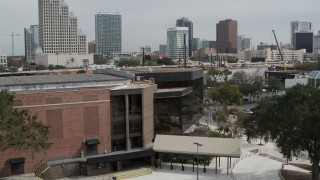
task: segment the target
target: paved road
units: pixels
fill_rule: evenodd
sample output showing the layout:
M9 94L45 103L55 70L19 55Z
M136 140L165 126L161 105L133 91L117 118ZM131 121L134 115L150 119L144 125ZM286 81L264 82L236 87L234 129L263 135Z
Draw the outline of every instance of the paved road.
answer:
M254 102L250 103L247 103L241 106L237 106L237 109L241 110L246 109L248 109L249 110L258 106L258 103Z
M237 180L280 180L279 176L278 175L278 171L281 167L283 163L261 156L257 155L253 155L253 156L247 158L240 161L235 167L233 171L234 175L235 176Z

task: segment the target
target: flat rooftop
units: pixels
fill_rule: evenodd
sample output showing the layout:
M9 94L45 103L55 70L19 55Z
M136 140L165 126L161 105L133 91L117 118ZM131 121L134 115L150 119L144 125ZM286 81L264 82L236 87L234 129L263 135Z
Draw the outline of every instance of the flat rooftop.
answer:
M27 91L42 90L65 89L76 88L97 87L103 87L101 86L111 87L120 85L124 85L130 82L132 79L119 76L106 74L75 74L73 75L45 75L23 76L0 77L0 89L9 89L9 91Z
M207 137L185 136L163 135L157 134L155 140L153 150L156 152L164 153L183 154L197 155L197 146L193 143L199 143L203 145L198 147L198 151L200 155L208 155L224 157L234 157L239 158L242 152L241 149L241 139L225 138L213 138Z
M0 77L0 87L3 86L17 85L30 84L44 84L65 83L71 83L82 82L103 81L120 81L127 80L126 78L117 76L102 74L77 74L73 75L44 75L24 76L18 76L4 77Z
M200 70L203 70L200 68L182 68L172 67L174 68L166 67L133 67L135 68L130 67L125 70L125 71L129 71L129 72L134 74L145 73L164 73L169 72L167 73L178 72L192 72Z

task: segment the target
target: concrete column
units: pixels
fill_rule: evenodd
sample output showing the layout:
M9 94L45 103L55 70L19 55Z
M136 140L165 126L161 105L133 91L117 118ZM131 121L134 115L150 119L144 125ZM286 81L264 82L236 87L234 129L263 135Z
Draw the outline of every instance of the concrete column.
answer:
M155 156L151 156L151 166L154 167L155 167Z
M126 119L126 140L127 150L130 150L131 148L130 134L129 127L130 129L129 114L129 98L127 93L125 96L125 109L126 117L125 115Z
M117 161L117 171L120 171L122 168L122 161Z

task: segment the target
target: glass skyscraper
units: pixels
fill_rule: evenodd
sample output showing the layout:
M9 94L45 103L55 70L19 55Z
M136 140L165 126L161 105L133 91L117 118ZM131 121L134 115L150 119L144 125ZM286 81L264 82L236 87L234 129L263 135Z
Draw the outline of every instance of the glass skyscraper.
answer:
M176 23L176 27L188 27L188 35L189 33L188 42L189 46L192 47L193 31L193 22L184 17L182 18L177 20ZM188 54L190 58L191 56L192 58L192 48L189 48Z
M179 56L182 60L184 57L186 53L187 58L188 57L189 47L188 39L189 35L188 32L189 32L187 27L177 27L173 28L169 28L167 31L167 57L174 59L179 59ZM186 46L184 48L184 37L185 39Z
M25 56L27 61L30 62L33 60L35 60L35 52L37 48L38 48L40 43L39 42L39 26L37 25L31 25L29 29L25 28L24 30L25 46Z
M121 15L118 13L99 13L95 15L95 32L96 50L96 54L108 55L108 56L112 53L120 53L122 48L122 34Z

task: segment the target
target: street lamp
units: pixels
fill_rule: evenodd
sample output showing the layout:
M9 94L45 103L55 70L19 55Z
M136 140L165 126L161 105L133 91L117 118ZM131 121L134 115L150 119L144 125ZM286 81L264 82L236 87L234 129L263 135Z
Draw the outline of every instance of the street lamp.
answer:
M198 175L198 171L199 159L198 147L201 146L202 146L202 144L195 142L194 143L196 146L197 144L197 180L199 179Z

